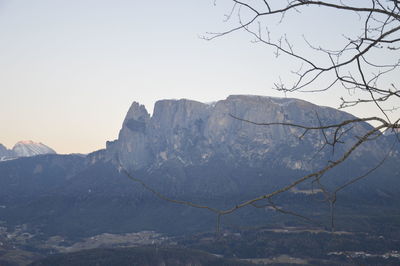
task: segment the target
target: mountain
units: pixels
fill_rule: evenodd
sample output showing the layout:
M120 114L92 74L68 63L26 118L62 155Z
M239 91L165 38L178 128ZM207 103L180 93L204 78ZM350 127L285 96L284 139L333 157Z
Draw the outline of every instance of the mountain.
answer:
M313 126L334 124L345 120L356 119L351 114L331 108L319 106L299 99L266 97L249 95L233 95L224 100L209 104L184 99L178 100L163 100L156 102L152 117L147 111L145 107L136 102L132 104L125 118L117 140L107 143L106 149L89 156L95 162L99 160L112 162L139 176L148 183L160 188L165 193L193 195L239 194L245 197L274 190L293 181L302 174L322 168L329 162L340 157L364 134L373 128L370 124L362 122L345 127L338 134L345 133L334 149L326 144L325 138L333 138L335 129L306 131L300 128L281 125L265 126L256 125L243 120L259 123L281 122ZM375 141L368 141L355 150L347 161L326 175L323 181L332 186L343 184L352 176L361 175L381 159L390 148L390 141L383 137ZM307 189L312 186L307 182Z
M324 136L320 131L309 131L300 141L299 137L304 133L304 129L280 125L272 126L260 126L236 119L231 116L259 123L274 122L296 123L307 126L327 125L341 121L356 118L350 114L331 108L318 106L298 99L265 97L257 96L235 95L210 105L185 99L179 100L166 100L158 101L155 105L153 114L151 117L144 106L134 102L128 112L117 140L107 143L106 158L118 160L130 170L153 169L172 162L185 166L204 164L219 158L228 163L232 164L245 163L250 166L274 165L287 168L301 170L311 170L332 155L332 151L329 146L322 150L318 157L324 160L312 160L313 151L323 148ZM372 128L368 123L358 123L350 131L344 144L338 145L337 155L353 144L358 137ZM361 156L367 150L373 150L376 156L381 156L380 149L367 144L357 151L355 156ZM333 133L327 130L326 135Z
M53 154L57 153L54 150L47 146L41 143L37 143L29 140L27 141L20 141L15 144L12 150L17 157L26 157L45 154Z
M27 157L46 154L56 154L56 152L51 148L41 143L37 143L30 140L26 141L21 141L17 142L11 150L7 149L4 145L0 144L0 161L3 161L17 158L22 157Z
M328 161L337 158L372 126L363 122L344 128L343 143L338 143L334 151L330 145L324 146L325 138L335 134L330 130L305 132L299 128L280 125L260 126L233 117L260 123L267 122L285 122L313 126L335 123L348 119L355 119L352 115L332 108L319 106L298 99L237 95L211 104L188 100L162 100L157 102L152 115L139 103L134 102L127 113L117 140L107 142L106 149L93 152L87 156L50 154L21 158L0 163L0 224L5 224L9 228L25 228L30 232L40 233L43 237L59 235L72 238L87 237L106 232L119 233L151 230L171 234L178 234L215 229L215 214L206 210L193 208L168 202L160 198L160 194L175 200L188 201L221 209L230 208L244 201L275 190L301 177L326 165ZM345 217L346 223L340 224L339 228L357 229L368 224L369 228L381 228L382 221L377 218L369 223L367 216L373 214L387 222L386 214L398 212L400 186L399 145L396 145L381 167L355 184L339 191L337 204L342 207L335 217ZM354 151L348 160L319 179L299 185L296 189L274 199L278 205L314 218L325 225L330 212L322 192L314 189L317 181L327 189L334 189L365 173L378 164L395 141L395 135L387 135L368 141ZM273 211L263 202L260 208L245 208L222 219L227 227L259 225L291 225L299 223L299 219ZM130 173L131 179L119 169L121 165ZM395 228L397 216L390 218ZM353 216L355 209L360 213Z

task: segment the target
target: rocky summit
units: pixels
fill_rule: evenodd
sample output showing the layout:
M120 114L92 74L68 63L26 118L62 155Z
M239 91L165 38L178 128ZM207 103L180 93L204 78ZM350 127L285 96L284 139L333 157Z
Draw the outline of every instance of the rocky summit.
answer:
M265 126L247 122L264 123L276 122L281 123L291 123L309 126L328 125L355 118L351 115L333 108L318 106L302 100L287 98L280 98L244 95L233 95L224 100L208 104L185 99L177 100L163 100L156 102L152 117L144 106L136 102L132 104L124 121L117 140L107 143L105 157L109 160L117 160L125 167L130 170L151 169L161 167L170 161L183 166L204 164L217 159L232 164L244 163L250 166L273 165L292 169L309 170L332 158L332 148L325 145L325 136L332 136L333 131L309 131L302 137L305 130L297 127L282 125ZM344 144L339 144L334 155L338 156L364 133L372 127L366 123L359 123L346 133L346 140ZM360 156L367 150L373 150L373 144L367 144L356 152L354 156ZM312 158L319 149L318 160ZM345 127L343 131L349 129Z

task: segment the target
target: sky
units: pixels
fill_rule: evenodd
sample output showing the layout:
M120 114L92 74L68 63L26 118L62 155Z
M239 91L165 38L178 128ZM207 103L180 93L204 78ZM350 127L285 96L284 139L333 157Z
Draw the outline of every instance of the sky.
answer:
M218 0L214 6L214 0L164 0L144 1L122 0L0 0L0 143L10 148L19 140L31 140L44 143L60 153L88 153L105 147L106 141L116 139L125 115L134 100L145 105L150 114L156 100L185 98L206 102L221 100L232 94L249 94L284 97L285 95L270 88L279 78L286 79L295 66L288 58L276 58L271 50L260 44L252 42L252 38L244 32L239 32L209 41L202 39L209 32L219 32L231 28L230 22L224 22L224 15L230 12L229 0ZM340 20L330 20L318 13L305 14L300 21L289 21L283 30L297 38L303 34L313 41L330 44L345 30L352 31L351 21L354 16L341 16ZM324 94L296 93L286 96L301 98L320 105L338 107L340 93L333 91ZM377 110L367 107L346 110L358 116L375 115ZM325 21L324 27L315 21Z

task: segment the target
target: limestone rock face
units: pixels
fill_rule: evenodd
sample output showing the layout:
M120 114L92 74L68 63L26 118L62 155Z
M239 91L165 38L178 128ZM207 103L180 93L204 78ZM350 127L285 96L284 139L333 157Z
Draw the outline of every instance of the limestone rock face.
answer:
M124 165L129 165L130 168L139 169L147 165L151 159L150 152L148 148L148 142L146 134L149 126L150 116L144 106L136 102L134 102L130 108L126 116L119 134L118 141L111 142L107 142L107 146L108 156L114 157Z
M313 153L322 147L325 139L321 131L309 131L302 139L298 138L305 132L301 128L278 125L265 126L253 124L243 120L259 123L277 122L294 123L309 126L326 125L353 118L350 114L331 108L318 106L302 100L286 98L279 98L244 95L235 95L212 104L208 104L184 99L178 100L160 100L155 105L153 114L151 117L144 106L134 102L128 112L117 140L107 143L106 155L108 159L116 159L131 170L148 169L153 169L172 162L185 166L202 164L217 158L226 162L235 164L244 163L248 165L269 164L282 165L287 168L308 170L317 164L319 160L311 160ZM351 129L349 136L354 136L354 139L348 137L346 142L338 147L337 154L356 140L355 136L359 135L371 128L367 123L360 123ZM322 149L318 157L326 157L332 150ZM334 133L327 130L324 135L329 136Z

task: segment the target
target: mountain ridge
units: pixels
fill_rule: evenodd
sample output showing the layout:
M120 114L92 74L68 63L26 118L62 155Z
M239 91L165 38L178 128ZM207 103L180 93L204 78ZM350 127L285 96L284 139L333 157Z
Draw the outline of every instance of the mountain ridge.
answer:
M223 100L218 101L212 104L207 104L186 99L174 100L160 100L155 103L153 115L149 114L144 106L136 102L132 104L125 118L117 140L106 142L106 156L108 160L117 160L130 170L137 170L145 168L153 168L172 160L179 161L184 165L191 165L201 162L205 163L213 157L221 155L227 155L225 159L233 163L239 160L243 160L251 164L264 162L272 158L275 150L286 147L289 151L306 144L311 148L317 149L323 145L324 139L322 132L314 131L307 132L300 144L299 137L304 133L303 129L281 125L269 126L258 126L239 119L258 123L277 122L295 123L307 126L318 126L320 122L326 125L356 118L350 114L328 107L322 107L299 99L248 95L232 95ZM338 144L339 150L343 151L354 143L357 135L361 135L372 127L366 123L359 123L349 130L353 132L343 145ZM309 170L319 163L305 163L311 159L297 154L297 158L288 158L294 156L286 156L286 166L298 169ZM321 151L325 159L330 151L328 147ZM354 154L361 156L362 148ZM236 120L233 116L240 118Z
M56 151L44 144L40 142L35 142L31 140L21 140L23 141L18 141L13 147L12 149L7 149L4 145L0 144L0 161L8 160L23 157L29 157L38 155L49 154L56 154Z
M107 143L106 149L96 151L86 156L50 154L24 158L0 163L0 217L10 226L25 224L34 231L38 230L48 235L88 236L106 232L130 232L140 230L153 230L170 233L207 230L214 226L215 218L214 213L171 203L160 199L155 194L182 201L188 201L218 209L226 209L258 196L273 192L326 165L330 159L340 156L361 135L372 128L369 124L360 123L347 131L350 135L343 144L338 144L333 155L331 147L321 148L325 137L320 131L310 132L300 140L303 131L282 126L259 126L236 119L230 115L257 122L301 122L308 125L335 123L344 119L353 119L351 115L331 108L321 107L302 101L251 96L233 96L210 105L188 100L163 100L156 103L155 110L151 116L142 104L134 102L127 113L117 140ZM399 152L398 146L388 157L384 165L367 177L343 190L340 200L349 206L353 204L392 207L389 203L398 199L400 170L398 162ZM391 135L369 141L357 150L344 162L318 180L327 189L334 189L363 174L379 162L384 151L396 137ZM326 202L311 180L276 198L278 206L300 210L306 214L323 219L325 214L313 209L322 209ZM267 207L254 210L245 208L229 216L240 225L263 223L277 214ZM132 180L121 170L121 166L132 176Z

